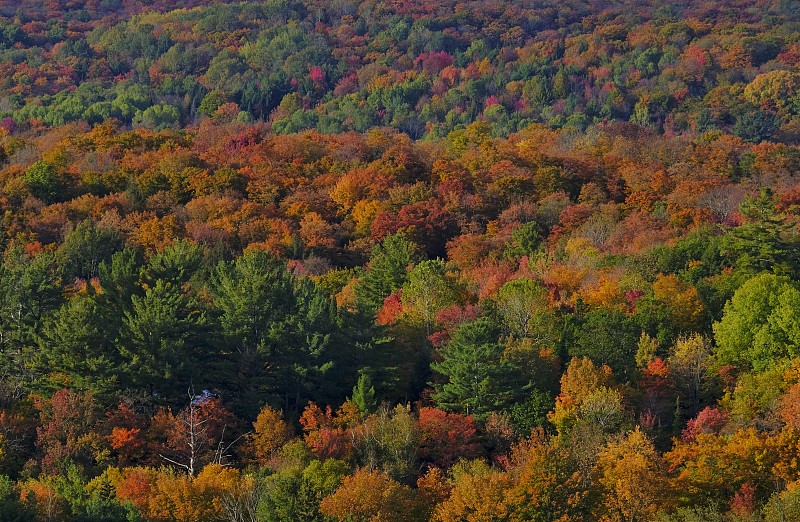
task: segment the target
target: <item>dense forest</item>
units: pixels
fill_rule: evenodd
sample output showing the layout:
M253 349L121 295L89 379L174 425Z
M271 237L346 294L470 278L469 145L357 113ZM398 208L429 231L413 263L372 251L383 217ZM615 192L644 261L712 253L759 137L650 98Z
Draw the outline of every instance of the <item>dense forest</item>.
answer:
M800 6L793 0L658 1L654 0L464 0L274 0L243 2L200 0L0 0L0 521L87 522L183 521L280 522L532 521L783 522L800 518Z

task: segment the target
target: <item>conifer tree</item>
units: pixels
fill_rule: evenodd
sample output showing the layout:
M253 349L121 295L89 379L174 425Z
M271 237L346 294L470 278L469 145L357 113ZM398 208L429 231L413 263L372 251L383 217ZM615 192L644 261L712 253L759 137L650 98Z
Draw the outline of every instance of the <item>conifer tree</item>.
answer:
M363 414L369 414L374 412L377 408L377 402L375 396L375 389L368 374L362 372L359 377L356 386L353 387L352 396L348 400L356 405Z
M443 382L435 381L431 383L435 390L433 398L441 408L450 411L462 412L480 417L492 411L504 408L514 396L510 384L513 380L514 369L503 357L504 347L497 342L500 332L497 326L489 318L482 318L472 322L463 324L456 329L449 343L440 350L442 361L431 363L431 368L444 377Z
M39 340L40 350L32 362L41 374L41 382L47 390L57 389L66 385L84 391L91 391L93 395L101 399L113 399L113 395L118 389L120 358L113 345L114 333L107 327L109 323L104 310L98 303L95 295L79 295L70 299L43 325L43 332Z
M791 274L796 273L800 266L800 261L797 256L798 238L795 225L786 221L786 217L776 210L776 201L771 190L764 188L757 197L748 195L740 206L740 211L747 221L729 233L723 242L721 250L734 264L739 269L752 274L764 271L775 271Z
M375 313L382 305L386 297L403 286L408 277L408 269L415 259L414 245L401 234L395 234L386 238L372 249L367 269L356 287L356 294L360 307L366 312Z
M209 366L210 345L210 333L205 313L175 285L159 280L154 286L147 289L143 296L132 296L132 310L125 313L118 347L123 360L124 374L129 378L131 387L144 389L154 397L176 399L188 385L199 385L198 380L201 376L199 365Z

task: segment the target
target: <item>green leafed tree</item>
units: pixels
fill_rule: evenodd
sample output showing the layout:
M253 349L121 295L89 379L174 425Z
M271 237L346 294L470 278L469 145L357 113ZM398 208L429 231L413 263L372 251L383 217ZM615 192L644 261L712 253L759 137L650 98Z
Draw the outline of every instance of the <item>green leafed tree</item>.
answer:
M123 239L120 233L114 230L99 228L92 220L86 220L77 225L67 236L58 250L58 261L65 281L70 281L79 277L90 279L98 275L100 264L105 261L109 261L114 252L121 249Z
M520 278L504 284L497 293L496 306L501 317L504 328L506 334L518 338L530 339L539 347L552 347L557 340L557 332L555 316L548 306L548 291L542 284L527 278Z
M404 309L414 319L421 322L424 326L429 336L433 331L435 314L440 310L454 303L459 297L454 283L447 276L445 264L442 260L422 261L414 267L408 275L408 279L402 288L402 301Z
M62 176L53 165L44 161L37 161L30 166L26 171L23 178L32 195L49 204L67 199L67 186Z
M754 277L743 284L725 306L722 319L713 325L714 334L717 346L716 355L719 363L737 366L746 370L764 371L771 367L781 358L800 356L800 290L797 283L786 277L765 273Z
M569 340L568 351L569 355L575 357L588 357L597 364L607 364L614 370L615 374L628 379L635 377L636 361L635 361L641 330L634 320L619 311L597 310L586 315L575 333L573 338Z

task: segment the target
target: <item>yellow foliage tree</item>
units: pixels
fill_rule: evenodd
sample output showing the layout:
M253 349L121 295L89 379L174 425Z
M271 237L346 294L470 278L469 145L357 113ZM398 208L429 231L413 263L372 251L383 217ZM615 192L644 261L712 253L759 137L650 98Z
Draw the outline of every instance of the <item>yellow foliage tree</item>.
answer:
M617 522L649 520L663 505L668 492L668 486L665 466L652 443L638 427L619 440L610 442L599 453L595 469L597 482L603 501L598 506L600 520Z

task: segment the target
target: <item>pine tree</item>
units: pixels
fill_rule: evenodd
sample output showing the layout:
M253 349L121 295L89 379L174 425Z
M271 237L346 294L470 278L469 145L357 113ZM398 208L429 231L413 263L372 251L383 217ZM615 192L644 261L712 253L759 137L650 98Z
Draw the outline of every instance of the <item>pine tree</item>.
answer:
M6 261L0 268L0 382L4 386L22 382L33 377L29 373L32 353L37 346L44 318L59 307L63 299L57 276L53 268L55 264L53 254L43 253L30 260L19 250L6 251Z
M130 249L126 249L112 255L111 260L100 264L99 275L102 292L98 297L98 301L104 310L106 318L109 322L104 327L116 333L121 326L125 313L131 310L133 295L142 295L142 288L138 284L139 263L136 252Z
M225 342L226 374L230 375L229 385L245 411L255 410L266 401L280 402L287 415L292 415L310 399L331 401L330 387L342 380L325 378L328 371L334 366L329 354L341 325L337 324L335 310L329 298L320 292L309 279L297 279L288 272L284 263L263 252L245 254L233 262L219 264L211 288Z
M787 221L785 216L780 214L775 208L776 202L771 190L764 188L758 196L747 196L740 207L740 212L748 219L745 223L730 232L721 245L721 250L734 264L737 268L753 274L764 271L777 271L791 274L796 273L800 267L800 261L797 255L798 241L796 227Z
M362 310L374 314L383 304L385 298L404 285L408 277L408 269L415 259L414 245L404 235L396 234L386 238L372 249L367 269L356 287L356 294L358 302Z
M202 260L201 250L199 246L186 240L179 240L151 257L146 266L142 268L141 278L144 283L150 285L160 279L171 283L176 286L180 286L190 281L199 268Z
M482 318L472 322L463 324L454 331L451 341L440 350L442 361L431 364L431 368L445 378L444 382L435 381L431 383L435 390L433 398L441 408L450 411L462 412L480 417L494 411L502 409L509 404L514 394L513 386L515 370L503 357L504 347L496 341L501 333L491 319Z
M91 391L93 395L101 399L112 399L114 394L118 389L119 355L114 348L113 343L115 333L108 328L108 322L103 309L94 295L80 295L72 298L59 309L57 313L46 321L39 341L40 350L32 362L42 375L41 383L49 391L60 388L66 385L84 391Z
M368 374L361 372L357 384L353 388L352 397L348 400L356 405L363 414L370 414L377 410L377 402L375 396L375 389Z
M152 287L148 288L143 296L132 296L132 310L125 313L118 348L124 361L123 365L124 373L132 387L145 389L154 397L177 399L181 391L191 384L199 385L200 365L210 366L210 331L205 313L183 293L181 289L170 283L160 280Z

